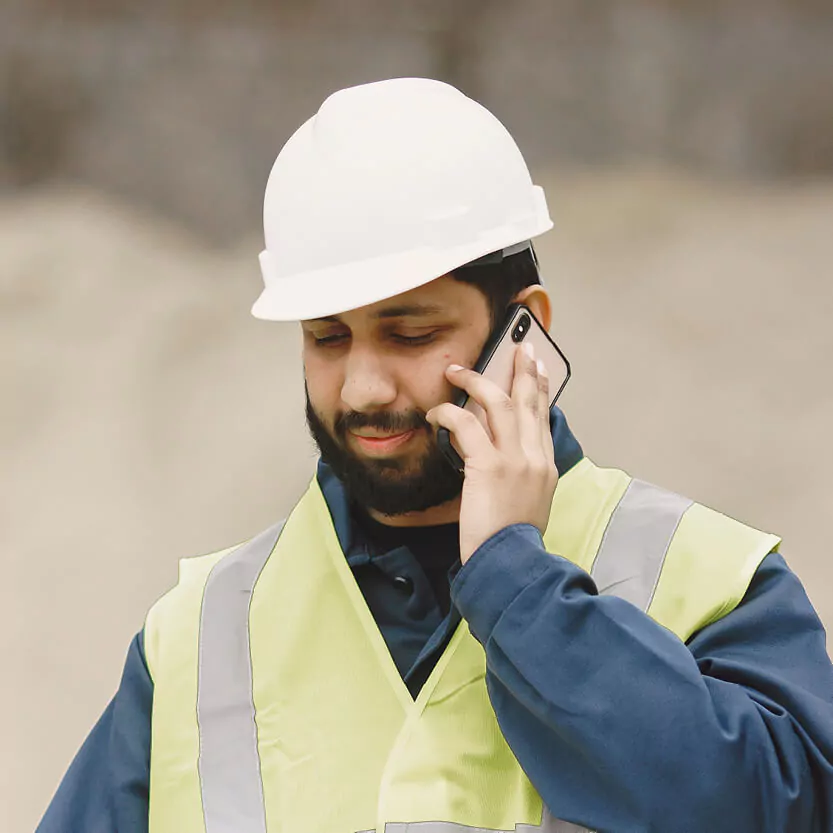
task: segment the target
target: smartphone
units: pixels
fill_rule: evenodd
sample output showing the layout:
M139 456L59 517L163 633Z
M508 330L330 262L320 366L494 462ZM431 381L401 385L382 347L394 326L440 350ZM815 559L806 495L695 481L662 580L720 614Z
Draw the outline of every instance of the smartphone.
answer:
M536 360L542 360L549 376L550 408L555 403L570 378L571 372L569 361L526 305L514 304L509 309L503 324L496 329L484 348L473 369L497 384L506 393L510 393L514 372L515 353L518 346L526 341L532 343ZM438 431L438 445L451 464L461 472L464 467L464 463L452 444L448 429L440 427ZM489 433L488 421L484 409L464 391L460 391L452 403L470 411L479 419Z

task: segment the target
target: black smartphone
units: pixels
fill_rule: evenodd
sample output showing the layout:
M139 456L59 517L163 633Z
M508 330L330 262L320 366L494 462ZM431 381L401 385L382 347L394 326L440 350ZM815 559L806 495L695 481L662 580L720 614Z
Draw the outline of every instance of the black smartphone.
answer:
M514 373L515 347L527 341L533 344L536 359L543 361L548 374L551 398L550 409L566 386L571 374L569 361L531 311L523 305L515 304L509 307L504 323L495 330L485 346L473 369L493 381L506 393L510 392ZM462 471L465 465L453 446L448 429L440 427L437 435L439 447L452 465ZM481 406L462 391L451 401L456 405L472 412L489 432L487 417Z

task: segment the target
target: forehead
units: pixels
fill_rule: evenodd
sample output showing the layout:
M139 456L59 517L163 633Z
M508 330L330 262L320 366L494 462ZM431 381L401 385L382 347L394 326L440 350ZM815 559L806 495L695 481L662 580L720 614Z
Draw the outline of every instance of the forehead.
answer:
M397 318L407 317L428 319L433 317L476 314L478 309L476 305L478 296L482 301L483 310L486 311L486 302L482 294L476 287L445 275L422 286L369 305L335 315L303 322L311 324L323 321L340 321L345 323L382 321Z

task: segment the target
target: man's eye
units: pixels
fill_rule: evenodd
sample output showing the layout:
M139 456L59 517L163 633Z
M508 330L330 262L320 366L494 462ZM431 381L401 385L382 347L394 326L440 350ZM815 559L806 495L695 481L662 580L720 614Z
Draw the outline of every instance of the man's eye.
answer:
M392 334L392 339L401 344L408 346L417 346L430 343L436 337L436 331L415 336L408 336L401 334Z
M332 334L334 335L322 336L313 336L316 346L327 347L336 346L342 344L349 337L345 334Z

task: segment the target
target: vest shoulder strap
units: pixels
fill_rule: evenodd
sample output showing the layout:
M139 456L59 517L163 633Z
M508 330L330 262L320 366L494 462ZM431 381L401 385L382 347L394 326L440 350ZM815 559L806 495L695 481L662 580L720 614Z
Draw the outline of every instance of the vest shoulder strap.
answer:
M164 649L160 642L160 632L166 631L166 642L171 642L167 635L170 624L175 622L186 628L189 620L199 620L199 612L198 605L201 601L203 588L212 569L223 558L238 549L241 545L234 546L209 554L180 559L177 584L156 601L147 614L144 625L144 644L145 656L151 678L155 681L155 671L159 664L159 652ZM193 615L181 615L186 612Z
M672 542L648 612L657 621L686 641L695 633L731 612L741 603L762 560L770 553L778 550L781 540L778 536L756 529L701 504L693 503L682 516Z
M633 478L621 470L601 468L585 457L558 484L544 541L548 551L567 558L591 574L601 595L614 595L631 602L684 640L739 605L763 557L779 547L780 539L667 490Z

